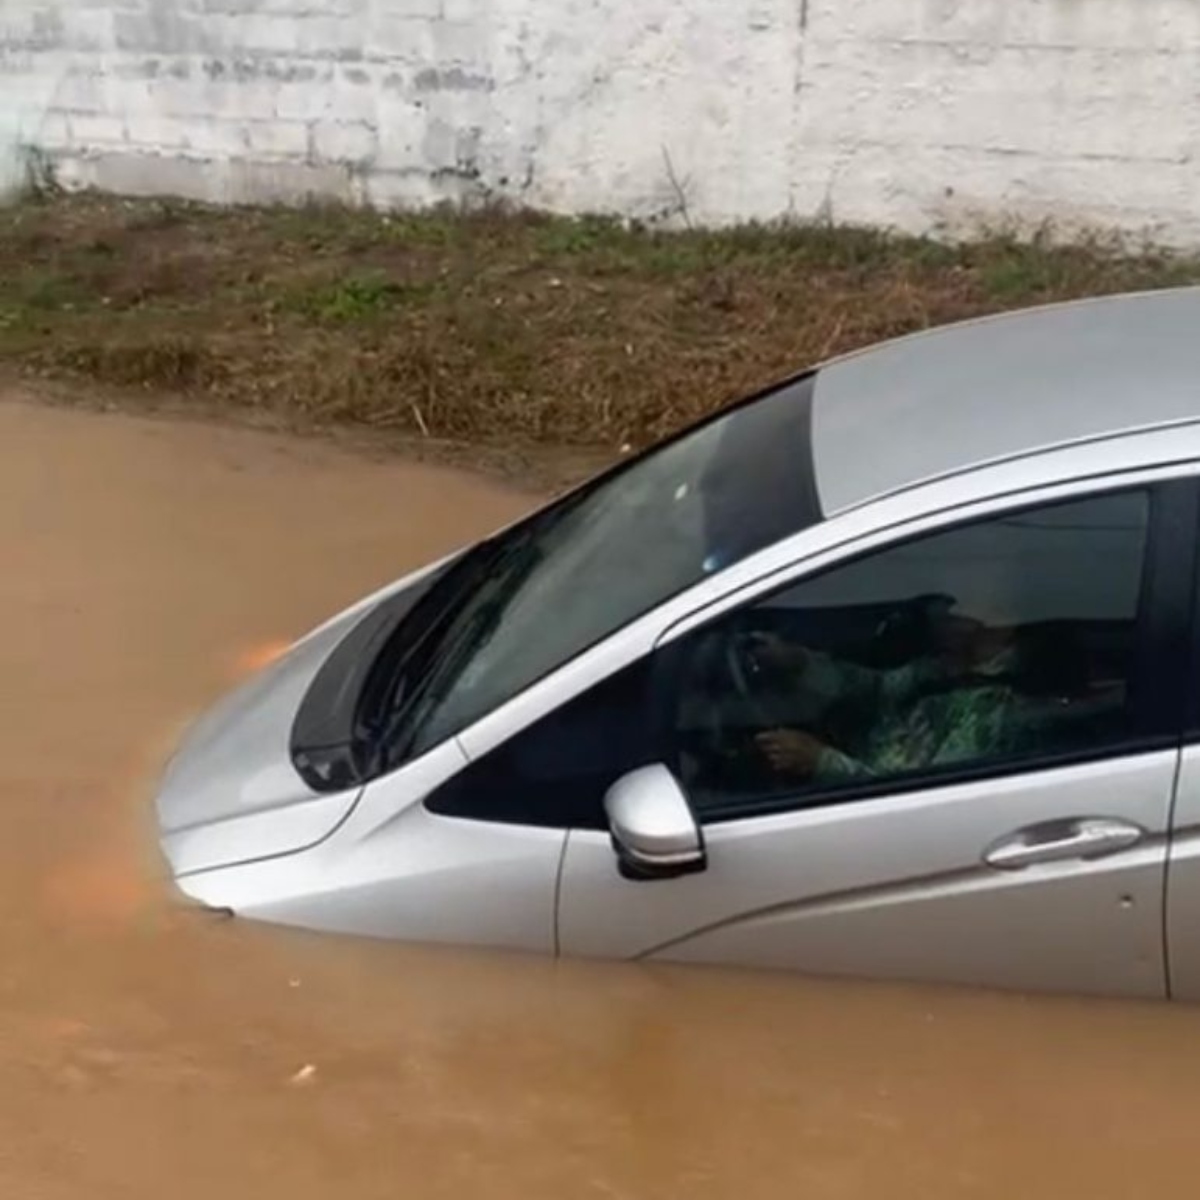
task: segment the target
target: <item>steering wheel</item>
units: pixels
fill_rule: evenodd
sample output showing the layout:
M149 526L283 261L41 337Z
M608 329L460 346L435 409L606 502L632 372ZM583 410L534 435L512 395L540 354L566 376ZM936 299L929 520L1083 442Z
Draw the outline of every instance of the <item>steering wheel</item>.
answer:
M760 728L769 728L773 722L761 700L761 692L763 668L754 642L761 632L740 621L730 632L723 648L723 663L735 693Z
M732 632L725 642L724 651L725 665L734 688L741 699L754 702L754 689L751 681L761 674L761 666L753 647L754 634L750 630L740 629Z

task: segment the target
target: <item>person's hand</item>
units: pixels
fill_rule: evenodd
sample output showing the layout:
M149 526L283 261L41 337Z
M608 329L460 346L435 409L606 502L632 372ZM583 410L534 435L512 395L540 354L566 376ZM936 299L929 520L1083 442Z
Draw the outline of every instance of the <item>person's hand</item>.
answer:
M826 749L825 744L811 734L798 730L783 729L760 733L755 740L757 745L773 769L784 774L805 778L810 777L816 773L821 756Z

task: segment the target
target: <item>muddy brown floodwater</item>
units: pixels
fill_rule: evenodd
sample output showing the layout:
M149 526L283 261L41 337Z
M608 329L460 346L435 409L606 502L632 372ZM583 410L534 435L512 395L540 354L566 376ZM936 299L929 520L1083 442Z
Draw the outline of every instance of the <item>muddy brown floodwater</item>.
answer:
M1200 1010L836 983L695 969L574 963L323 938L238 922L214 924L173 908L150 829L149 787L179 724L234 681L263 647L295 636L367 590L520 512L528 500L459 474L354 457L333 447L244 431L53 409L0 402L0 1194L5 1200L411 1198L709 1198L1143 1197L1174 1183L1190 1191L1200 1116Z

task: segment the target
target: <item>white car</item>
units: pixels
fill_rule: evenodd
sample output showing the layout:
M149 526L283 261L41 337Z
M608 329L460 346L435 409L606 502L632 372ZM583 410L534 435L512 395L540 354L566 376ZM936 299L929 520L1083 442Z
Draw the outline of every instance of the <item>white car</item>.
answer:
M170 765L157 801L164 850L179 889L201 904L247 917L347 933L511 947L549 954L717 962L828 973L1149 996L1200 997L1200 633L1196 615L1200 488L1200 288L1064 305L962 325L883 345L801 374L688 430L489 539L384 590L317 630L197 724Z

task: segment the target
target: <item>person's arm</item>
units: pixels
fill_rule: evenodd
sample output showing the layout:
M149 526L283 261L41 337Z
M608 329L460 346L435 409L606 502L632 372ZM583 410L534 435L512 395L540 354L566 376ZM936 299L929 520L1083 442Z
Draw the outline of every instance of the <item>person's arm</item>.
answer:
M924 659L895 668L879 669L842 661L822 652L804 650L801 668L804 687L830 701L848 700L857 703L897 704L903 702L945 672L943 666L936 660Z

